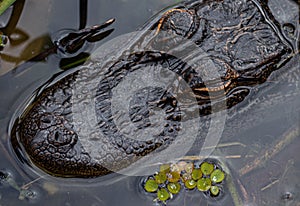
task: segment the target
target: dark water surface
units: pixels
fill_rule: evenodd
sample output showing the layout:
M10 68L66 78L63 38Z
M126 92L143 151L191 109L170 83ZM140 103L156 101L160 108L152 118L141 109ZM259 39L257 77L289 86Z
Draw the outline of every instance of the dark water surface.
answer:
M59 67L60 58L53 54L44 62L35 63L29 66L22 64L43 50L50 46L50 36L62 29L79 29L79 2L74 0L58 1L47 0L42 2L32 1L26 1L19 22L16 27L24 32L15 36L26 36L25 40L17 45L8 44L3 53L17 58L9 58L1 54L0 81L0 170L9 173L12 177L0 179L0 205L46 205L62 205L69 206L89 205L93 206L112 205L154 205L153 196L145 193L141 188L142 177L131 177L114 174L103 177L90 179L68 179L52 177L37 169L29 167L18 159L11 147L9 134L11 127L11 120L20 114L20 108L38 87L42 85L55 74L62 71ZM295 1L271 0L269 4L270 8L281 27L284 37L293 42L298 42L294 45L295 53L291 60L280 69L272 74L266 83L261 86L243 103L227 111L227 119L219 145L212 155L227 165L233 178L237 178L233 182L237 194L244 202L239 205L284 205L300 206L300 161L299 157L300 143L300 72L298 48L299 41L299 8ZM87 20L87 25L93 25L101 23L110 18L115 18L116 22L111 26L115 31L103 41L95 44L89 48L91 52L104 42L126 33L134 31L142 25L152 16L163 8L173 5L177 0L142 0L105 0L97 1L89 1ZM230 194L229 189L221 200L209 200L197 191L183 191L174 199L168 202L168 205L238 205L234 195ZM5 25L7 18L0 16L1 26Z

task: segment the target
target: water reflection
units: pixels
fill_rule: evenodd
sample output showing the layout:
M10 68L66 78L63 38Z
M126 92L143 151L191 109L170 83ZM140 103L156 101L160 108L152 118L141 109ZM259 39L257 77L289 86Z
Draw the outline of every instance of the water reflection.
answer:
M1 20L5 26L1 28L1 32L8 37L9 40L1 52L0 56L1 58L1 65L0 74L4 74L12 69L16 66L31 58L36 55L43 47L47 39L41 38L45 35L42 33L47 31L43 29L47 27L47 21L46 21L48 17L42 16L39 19L30 17L35 9L37 9L37 5L31 5L31 8L25 5L25 1L21 0L22 1L18 1L1 16ZM48 2L46 1L40 5L39 12L34 14L38 15L44 8L44 13L46 7L40 6L44 5ZM28 17L33 19L27 21Z
M241 189L241 195L248 199L250 205L289 205L299 205L299 173L300 163L297 155L300 148L299 133L297 131L287 145L285 139L295 128L299 130L300 120L300 90L299 55L295 54L292 60L270 78L267 83L264 92L256 91L252 94L254 98L249 100L246 107L239 106L228 111L230 118L222 137L222 141L219 148L215 151L214 155L221 157L235 173L236 177L240 178L240 182L236 183ZM139 187L140 179L118 175L98 179L80 180L67 180L50 177L39 171L35 173L29 168L25 168L12 156L13 152L8 150L9 139L7 132L10 118L14 115L20 105L25 104L24 99L31 95L33 91L49 79L55 73L59 71L59 60L49 57L48 61L35 64L17 76L10 73L1 77L0 82L0 121L1 147L0 154L4 157L0 160L1 168L6 168L12 175L13 180L21 187L25 185L39 195L33 200L18 200L19 192L6 183L0 181L1 203L8 205L63 205L119 205L121 200L124 205L153 205L152 198L142 193ZM198 195L184 192L169 205L197 205L206 203L206 199ZM43 35L32 41L33 45L45 39L49 39L48 35ZM116 2L105 2L113 8L106 12L113 15ZM118 30L118 32L124 31L128 28L123 19L123 28ZM244 169L247 164L254 165L251 170ZM132 4L123 13L131 13ZM278 150L281 139L284 147ZM220 146L228 143L239 143L226 146ZM164 7L158 1L157 8ZM147 12L143 18L147 18L151 15ZM274 147L277 152L269 153ZM126 3L122 0L121 4L125 7ZM25 53L31 50L29 46ZM74 19L74 24L79 24ZM141 3L136 0L136 4ZM111 16L107 15L105 19ZM256 163L261 160L260 164Z

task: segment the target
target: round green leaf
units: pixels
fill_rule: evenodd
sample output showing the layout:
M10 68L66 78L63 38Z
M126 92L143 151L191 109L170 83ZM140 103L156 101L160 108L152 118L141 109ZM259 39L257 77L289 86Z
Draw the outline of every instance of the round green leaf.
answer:
M157 196L159 200L164 201L168 200L170 198L170 194L169 193L166 189L162 188L163 189L159 189L157 193Z
M191 174L194 168L194 164L190 162L191 163L187 163L185 166L185 169L186 173Z
M203 162L200 167L203 174L205 175L209 175L213 172L214 168L213 164L207 162Z
M224 172L219 169L217 169L213 171L210 177L211 181L215 183L219 183L223 181L225 177L225 176Z
M171 182L178 182L180 179L180 173L176 172L172 172L168 173L168 181Z
M160 172L154 176L155 180L158 184L162 184L167 180L167 176L166 173L162 172Z
M202 177L202 173L200 169L194 169L192 172L192 178L197 181L199 179Z
M156 181L152 179L148 179L146 182L144 187L147 192L153 192L157 191L158 187L158 185Z
M210 189L211 185L211 180L208 178L202 178L198 180L197 183L197 187L199 191L208 191Z
M196 187L197 183L195 180L191 179L189 181L188 179L185 183L185 187L188 189L194 189Z
M167 186L168 190L173 194L175 194L179 193L180 189L181 189L181 185L177 182L175 183L169 183Z
M181 176L182 183L183 182L184 182L190 179L192 179L191 174L187 173L183 173Z
M211 186L210 191L212 196L216 196L219 194L219 190L220 191L218 186Z
M164 173L168 173L170 170L170 164L164 164L160 166L160 172Z

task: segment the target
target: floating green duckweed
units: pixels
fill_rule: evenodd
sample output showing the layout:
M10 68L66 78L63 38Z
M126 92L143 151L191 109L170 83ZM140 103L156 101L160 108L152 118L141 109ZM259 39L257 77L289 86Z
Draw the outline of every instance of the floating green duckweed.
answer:
M168 190L173 194L175 194L179 193L179 192L181 188L181 187L180 183L176 182L177 183L169 183L167 186Z
M176 172L172 172L168 173L167 177L168 175L168 181L171 182L178 182L180 179L180 173Z
M176 164L178 168L178 172L184 171L186 166L188 163L184 161L181 161Z
M185 183L185 187L188 189L193 189L197 186L197 182L195 180L191 179L189 181L188 179Z
M191 174L187 173L183 173L181 176L181 178L182 182L186 182L188 180L192 179L192 178Z
M180 173L181 172L180 168L181 167L176 164L171 164L170 167L170 172L175 172Z
M169 199L170 198L170 194L169 193L166 189L162 188L163 189L159 189L157 193L157 197L159 200L164 202L165 201Z
M211 195L209 196L215 197L220 194L220 188L225 178L225 174L219 164L213 163L212 160L208 161L204 161L199 164L199 162L191 162L181 161L177 163L168 164L164 164L160 166L159 171L155 174L150 176L144 184L144 188L146 192L152 193L156 192L157 196L156 201L166 203L167 200L172 199L172 197L180 192L182 187L184 187L189 190L191 190L197 187L199 191L204 192Z
M148 179L146 182L144 187L147 192L153 192L157 191L158 187L158 185L156 181L152 179Z
M158 184L162 184L167 180L167 176L166 173L162 172L160 172L154 176L155 180Z
M212 173L214 169L214 165L210 163L206 162L203 162L200 167L203 174L207 176L211 174Z
M197 183L197 187L199 191L208 191L210 189L211 185L211 180L208 178L202 178L198 180Z
M219 190L220 191L218 186L211 186L210 191L213 196L217 196L219 194Z
M202 177L202 173L200 169L194 169L192 172L192 179L197 180L201 178Z
M225 177L225 176L224 172L219 169L215 169L217 170L214 170L211 174L210 178L212 182L217 183L219 183L223 181Z
M170 165L168 164L164 164L160 166L160 172L164 173L168 173L170 170Z
M191 174L193 172L194 168L194 164L190 162L191 163L188 163L186 164L184 170L187 172L185 173Z

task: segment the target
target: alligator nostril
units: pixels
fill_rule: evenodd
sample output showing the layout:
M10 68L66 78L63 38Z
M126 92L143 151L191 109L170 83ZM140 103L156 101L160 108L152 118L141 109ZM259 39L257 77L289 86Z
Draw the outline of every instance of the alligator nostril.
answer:
M78 138L76 134L76 133L73 132L67 129L63 128L61 128L57 127L55 130L49 133L47 139L49 144L54 146L57 147L63 147L67 145L71 146L70 147L76 143Z
M54 137L55 141L59 141L60 134L57 130L54 135Z
M48 124L52 123L50 122L52 121L48 118L43 118L42 117L41 122Z
M39 124L40 129L47 129L52 126L54 121L53 121L55 117L53 115L49 114L45 113L47 114L43 114L41 117L40 115Z

